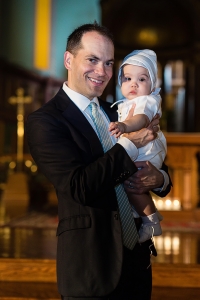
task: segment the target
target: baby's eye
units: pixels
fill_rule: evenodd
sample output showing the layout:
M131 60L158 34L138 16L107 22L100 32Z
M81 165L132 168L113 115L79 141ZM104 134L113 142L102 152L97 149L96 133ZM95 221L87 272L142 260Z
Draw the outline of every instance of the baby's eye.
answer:
M142 77L138 79L140 80L139 81L143 82L144 80L145 82L146 78Z
M125 77L125 81L130 81L132 79L129 77Z

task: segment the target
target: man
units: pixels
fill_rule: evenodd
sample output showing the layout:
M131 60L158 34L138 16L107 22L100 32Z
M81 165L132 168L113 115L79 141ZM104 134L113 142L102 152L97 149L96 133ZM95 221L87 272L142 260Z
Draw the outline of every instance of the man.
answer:
M96 121L91 114L90 103L95 102L104 124L108 127L110 120L117 120L117 114L114 109L110 109L110 105L97 98L102 94L112 75L114 56L114 47L112 37L108 30L96 24L86 24L78 28L69 36L64 59L65 66L68 71L68 79L55 97L37 111L30 115L27 122L27 133L31 154L41 170L54 185L58 199L58 207L59 223L57 231L58 240L57 257L57 273L58 289L62 299L151 299L151 277L150 254L153 249L151 240L141 244L137 243L131 250L123 245L122 217L119 213L116 189L123 182L128 193L139 193L161 187L157 194L164 196L170 189L168 174L160 172L149 163L143 162L136 164L143 169L138 172L136 166L132 161L137 157L137 147L143 146L155 138L158 124L158 120L153 121L150 128L129 134L125 137L120 138L118 142L112 140L113 146L104 153L104 142L111 138L101 140L100 127L96 126Z

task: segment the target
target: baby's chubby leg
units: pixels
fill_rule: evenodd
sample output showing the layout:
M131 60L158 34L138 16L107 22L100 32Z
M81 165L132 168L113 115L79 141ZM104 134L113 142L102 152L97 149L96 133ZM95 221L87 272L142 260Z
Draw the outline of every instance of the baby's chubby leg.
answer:
M150 193L146 193L142 194L128 194L129 202L133 205L140 216L143 217L143 216L145 217L152 214L156 212L156 209L153 201L151 197Z
M147 194L143 194L139 195L135 194L128 195L129 200L131 204L133 204L134 207L137 212L141 217L143 222L139 231L139 242L143 242L153 237L153 236L157 236L162 234L162 231L156 208L150 194L146 193Z

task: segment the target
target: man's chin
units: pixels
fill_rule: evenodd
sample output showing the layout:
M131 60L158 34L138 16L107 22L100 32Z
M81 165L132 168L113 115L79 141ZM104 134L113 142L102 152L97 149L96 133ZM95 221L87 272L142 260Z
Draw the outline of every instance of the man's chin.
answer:
M93 92L87 95L84 95L89 99L93 99L95 97L99 97L103 94L102 90L101 92L97 91L93 91Z
M102 95L105 89L105 87L101 88L103 87L96 87L95 86L94 91L96 93L96 97L97 95L98 97Z

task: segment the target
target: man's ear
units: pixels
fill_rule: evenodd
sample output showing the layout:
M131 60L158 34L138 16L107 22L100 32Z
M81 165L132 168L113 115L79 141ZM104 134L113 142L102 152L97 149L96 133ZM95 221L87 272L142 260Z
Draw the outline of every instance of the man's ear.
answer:
M64 65L67 70L70 70L71 69L71 65L72 55L69 51L66 51L64 54Z

